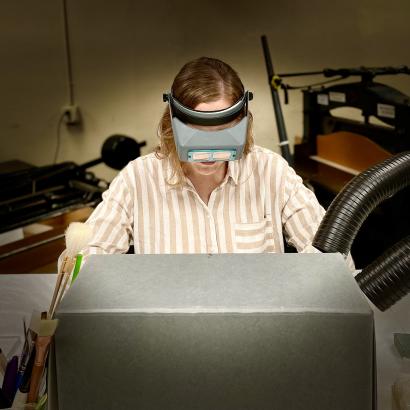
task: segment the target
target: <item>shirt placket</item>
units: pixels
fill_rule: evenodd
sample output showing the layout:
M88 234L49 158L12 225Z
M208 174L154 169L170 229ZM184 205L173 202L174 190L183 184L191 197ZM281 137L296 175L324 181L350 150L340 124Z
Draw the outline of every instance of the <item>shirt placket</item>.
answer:
M193 186L189 181L187 184L187 189L194 193L196 200L200 202L205 216L205 224L206 246L206 252L210 254L211 253L219 253L220 249L216 224L216 209L214 213L214 206L217 195L221 195L222 188L227 184L228 178L225 179L220 186L214 189L211 194L207 206L201 199Z
M220 192L220 186L212 192L208 202L208 206L206 208L208 225L207 230L207 243L208 253L218 253L219 249L218 242L215 218L213 211L216 197Z

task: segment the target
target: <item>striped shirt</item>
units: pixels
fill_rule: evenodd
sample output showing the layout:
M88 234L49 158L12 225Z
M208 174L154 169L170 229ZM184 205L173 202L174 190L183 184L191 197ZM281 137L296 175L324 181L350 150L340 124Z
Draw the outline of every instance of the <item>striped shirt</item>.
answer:
M301 179L280 155L256 145L246 157L228 163L227 173L222 183L211 193L208 204L204 203L187 177L180 187L167 184L172 174L168 159L158 159L154 153L138 158L127 165L112 182L109 189L103 193L103 200L97 207L86 223L93 227L93 236L88 248L84 249L84 255L99 253L126 253L132 242L136 254L278 252L284 252L283 236L300 252L310 252L315 251L311 243L325 211L318 202L314 194L304 186Z

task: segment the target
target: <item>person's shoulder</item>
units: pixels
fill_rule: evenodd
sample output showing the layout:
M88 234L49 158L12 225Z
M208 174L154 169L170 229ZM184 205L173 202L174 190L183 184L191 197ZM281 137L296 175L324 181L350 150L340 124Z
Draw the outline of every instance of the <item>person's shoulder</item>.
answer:
M135 168L142 164L144 166L146 166L148 162L153 162L160 161L155 152L151 152L151 153L141 156L129 162L127 166L125 168L129 167L131 168Z
M151 153L141 156L131 161L119 172L118 176L121 176L126 182L131 183L136 180L141 173L142 170L148 172L160 163L161 160L156 156L155 152L151 152Z
M269 162L277 164L280 166L286 167L288 165L287 162L282 156L275 152L267 148L261 146L255 145L254 145L248 155L250 158L254 159L268 163Z
M157 156L155 152L151 152L151 153L141 156L129 162L128 165L120 172L137 173L139 169L149 169L153 167L151 166L159 165L161 161L161 159Z

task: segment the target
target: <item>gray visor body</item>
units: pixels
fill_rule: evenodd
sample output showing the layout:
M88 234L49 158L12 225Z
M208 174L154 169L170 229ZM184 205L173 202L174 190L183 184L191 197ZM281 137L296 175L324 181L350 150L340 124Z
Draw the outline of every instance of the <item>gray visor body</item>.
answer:
M238 102L224 110L214 111L199 111L191 109L183 105L170 94L164 94L164 101L168 101L169 105L174 138L179 159L186 162L199 162L222 161L237 160L241 158L246 141L248 125L248 102L252 97L252 93L246 91L243 96ZM204 130L195 128L195 125L206 126L212 126L224 124L231 122L243 113L243 118L237 123L231 127L220 130Z

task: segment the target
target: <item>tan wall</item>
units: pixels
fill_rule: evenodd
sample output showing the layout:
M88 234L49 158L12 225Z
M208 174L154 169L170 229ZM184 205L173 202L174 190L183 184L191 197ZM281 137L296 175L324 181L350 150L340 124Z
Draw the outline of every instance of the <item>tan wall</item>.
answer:
M247 88L254 91L255 99L252 103L257 143L276 150L277 135L259 35L268 34L274 64L278 72L312 70L328 67L342 67L410 64L410 52L408 47L410 6L409 0L359 0L329 1L319 0L191 1L120 0L103 2L95 0L67 0L76 103L80 106L84 122L82 129L61 128L61 147L59 160L73 160L79 163L98 157L103 140L112 133L124 133L149 143L142 153L148 153L156 144L156 125L163 109L162 92L168 90L174 76L184 62L202 55L215 56L228 62L239 72ZM39 165L53 162L57 136L57 127L61 107L68 102L62 11L62 0L1 0L0 5L0 108L0 161L16 158ZM291 104L283 108L290 138L302 134L301 94L296 91L291 94ZM387 77L383 80L410 95L410 77ZM100 176L111 179L116 172L101 164L93 170ZM301 85L311 78L298 80Z

